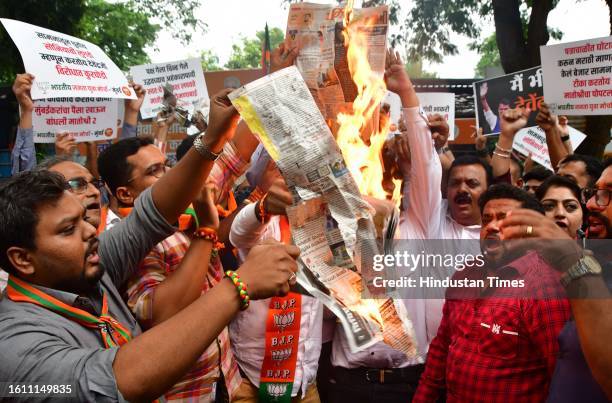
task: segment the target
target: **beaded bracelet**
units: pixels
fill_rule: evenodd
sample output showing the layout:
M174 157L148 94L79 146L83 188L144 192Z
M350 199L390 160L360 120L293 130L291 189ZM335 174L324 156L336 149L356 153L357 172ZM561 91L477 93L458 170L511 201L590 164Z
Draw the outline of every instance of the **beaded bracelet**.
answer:
M229 278L234 284L238 291L241 302L241 310L246 310L249 306L250 302L250 298L248 294L246 285L235 271L227 270L224 275Z
M215 258L218 256L218 251L226 246L221 242L219 242L218 238L217 231L211 228L207 227L200 227L192 234L192 238L197 239L202 239L209 240L213 242L212 257Z

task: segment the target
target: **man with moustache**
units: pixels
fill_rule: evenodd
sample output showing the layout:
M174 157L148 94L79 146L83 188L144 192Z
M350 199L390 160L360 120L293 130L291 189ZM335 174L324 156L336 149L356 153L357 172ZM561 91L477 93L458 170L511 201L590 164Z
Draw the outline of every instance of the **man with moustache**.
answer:
M560 352L548 396L550 402L573 402L577 401L606 402L612 399L612 349L607 336L612 333L612 264L609 223L612 219L612 158L604 162L604 170L594 186L583 191L583 198L590 213L598 218L590 235L596 234L599 239L589 239L587 246L591 248L597 261L591 258L589 252L571 248L569 243L557 241L568 237L565 233L557 227L552 220L543 220L527 211L518 211L503 221L501 225L502 231L508 239L519 238L542 238L538 245L542 250L549 249L549 255L567 257L555 266L562 273L561 280L570 299L572 318L565 326L559 336Z
M558 351L557 336L569 317L569 304L558 281L558 273L535 251L520 253L501 241L500 223L516 209L525 209L544 218L540 204L524 191L508 184L500 184L491 186L481 197L482 225L480 241L485 263L483 267L473 266L455 274L452 279L481 280L484 285L469 289L447 288L447 299L444 306L443 317L436 336L430 345L425 369L413 402L435 402L446 392L446 402L503 402L542 401L546 396ZM516 282L511 286L491 282L490 277Z

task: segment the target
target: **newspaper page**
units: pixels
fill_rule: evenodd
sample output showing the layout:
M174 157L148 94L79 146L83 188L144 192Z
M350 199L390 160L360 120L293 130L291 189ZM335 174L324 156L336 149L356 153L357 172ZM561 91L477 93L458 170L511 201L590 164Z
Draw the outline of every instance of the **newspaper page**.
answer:
M368 284L368 278L362 278L363 273L372 273L372 269L364 268L361 262L372 261L366 257L379 251L370 205L361 197L357 185L346 167L343 157L304 80L296 67L292 66L248 84L231 93L230 98L250 128L259 138L283 175L294 196L294 205L287 210L294 242L301 250L299 283L309 292L320 299L339 317L353 351L358 351L382 341L412 357L417 353L411 322L401 310L404 305L385 296L379 299L367 298L371 294L362 284Z
M299 50L296 64L319 108L327 119L335 120L337 113L347 108L357 95L357 89L350 74L343 30L344 8L321 4L307 3L295 3L290 6L286 34L288 45ZM385 55L388 26L388 6L361 9L354 9L351 25L355 30L365 34L368 53L368 61L374 74L384 75Z

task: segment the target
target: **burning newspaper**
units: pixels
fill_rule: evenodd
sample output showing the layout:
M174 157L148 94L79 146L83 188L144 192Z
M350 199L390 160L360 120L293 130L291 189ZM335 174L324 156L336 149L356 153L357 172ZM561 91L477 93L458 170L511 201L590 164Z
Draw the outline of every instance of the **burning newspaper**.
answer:
M371 206L361 197L358 187L346 166L342 154L297 67L289 67L248 84L231 93L230 98L250 128L259 138L283 175L294 196L294 205L287 211L295 244L301 248L299 283L310 293L324 302L340 319L352 349L356 351L366 348L381 340L410 357L416 354L412 325L403 311L404 305L386 297L380 299L364 298L369 292L362 286L368 279L362 279L362 273L372 273L361 262L372 262L371 255L380 253L376 238L376 230L372 219Z
M349 69L348 50L345 44L345 8L329 5L309 3L295 3L290 6L286 34L289 47L296 47L299 51L296 64L317 104L327 119L335 120L338 113L355 100L358 90ZM352 9L351 27L360 33L364 39L361 45L367 49L367 61L372 70L382 78L384 73L386 44L388 25L388 6L360 9Z

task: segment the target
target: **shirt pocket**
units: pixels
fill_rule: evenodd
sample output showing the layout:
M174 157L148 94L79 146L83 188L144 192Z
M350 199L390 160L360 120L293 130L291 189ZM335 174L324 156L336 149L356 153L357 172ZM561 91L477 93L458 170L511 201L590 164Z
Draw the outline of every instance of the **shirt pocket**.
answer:
M519 352L519 327L514 321L510 320L506 312L493 319L489 318L477 322L478 348L479 354L488 357L499 359L508 360L516 358Z

